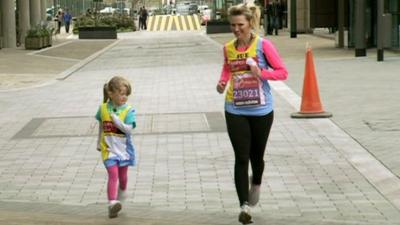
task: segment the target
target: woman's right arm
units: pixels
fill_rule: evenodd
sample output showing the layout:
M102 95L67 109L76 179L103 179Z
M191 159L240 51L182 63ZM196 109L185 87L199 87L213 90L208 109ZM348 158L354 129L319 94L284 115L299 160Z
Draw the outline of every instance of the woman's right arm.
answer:
M225 89L226 85L229 80L231 76L231 75L227 61L226 50L224 45L223 51L224 55L224 62L221 73L219 81L217 85L217 90L219 93L223 93Z

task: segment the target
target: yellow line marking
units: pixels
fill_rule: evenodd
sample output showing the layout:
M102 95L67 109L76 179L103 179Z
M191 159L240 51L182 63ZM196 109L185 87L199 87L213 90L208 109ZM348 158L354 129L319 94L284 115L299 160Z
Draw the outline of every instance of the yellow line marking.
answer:
M193 17L195 21L195 28L196 30L200 30L201 28L200 19L199 21L199 16L197 15L193 15Z
M168 19L167 31L170 31L172 29L172 25L174 20L173 16L168 16L169 21Z
M156 24L155 31L160 31L160 26L162 18L162 16L157 15L156 18L158 19Z
M152 15L149 19L147 26L147 30L150 31L151 31L151 28L153 20L153 16ZM140 27L139 28L140 30Z
M189 30L194 30L192 18L192 16L186 16L187 19L189 24Z
M157 31L158 22L159 18L159 16L154 16L154 24L153 22L154 25L151 30L152 31Z
M173 29L179 31L198 30L202 29L201 28L200 20L198 15L173 16L169 15L156 15L154 16L150 16L148 21L147 28L148 31L170 31Z
M180 31L181 30L179 22L179 16L173 16L174 21L176 25L176 30Z
M160 31L165 31L166 29L165 24L166 26L166 22L167 16L162 16L161 19L161 24Z
M184 17L185 16L179 16L181 20L183 29L185 32L187 29L186 23Z

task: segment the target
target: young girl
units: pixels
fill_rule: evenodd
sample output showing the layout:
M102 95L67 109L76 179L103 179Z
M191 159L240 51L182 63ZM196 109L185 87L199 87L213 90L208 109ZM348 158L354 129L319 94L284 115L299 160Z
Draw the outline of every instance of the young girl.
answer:
M115 75L109 82L104 85L104 98L103 103L97 111L96 118L99 122L99 136L97 149L101 152L103 161L108 173L108 188L107 188L109 204L108 208L109 214L109 218L116 218L122 207L121 203L127 196L126 192L127 188L127 176L128 166L135 166L135 150L132 142L131 133L132 129L136 127L135 111L127 102L128 97L131 93L131 87L129 82L124 78Z
M224 49L224 63L220 79L217 85L217 92L222 93L227 89L225 104L225 115L228 133L235 153L234 179L240 206L239 222L246 224L252 223L252 219L249 206L254 206L258 203L264 168L264 154L273 119L273 99L269 82L273 80L285 80L288 73L276 49L271 42L258 36L257 32L259 27L260 11L253 3L233 6L229 9L229 17L231 29L236 38L225 44ZM251 162L252 176L249 183L249 161Z

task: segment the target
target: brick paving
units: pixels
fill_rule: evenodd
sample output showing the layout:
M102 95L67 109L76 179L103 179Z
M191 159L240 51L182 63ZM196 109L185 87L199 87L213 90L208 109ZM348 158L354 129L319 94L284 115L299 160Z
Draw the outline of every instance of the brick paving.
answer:
M223 112L223 96L216 93L215 86L221 67L221 46L204 35L196 32L181 33L177 32L159 33L135 32L124 36L110 48L64 79L43 87L0 93L0 102L6 106L0 113L0 203L0 223L6 224L122 224L235 224L237 219L238 205L233 180L233 152L224 127ZM284 83L274 81L275 111L276 117L265 157L266 167L260 204L253 210L256 224L399 224L400 216L397 193L399 181L361 146L330 120L293 120L288 116L296 110L299 99ZM138 165L129 171L128 192L130 196L119 218L111 221L106 218L106 172L96 149L96 131L94 115L102 97L102 86L112 75L123 75L132 81L134 91L129 101L139 113L137 130L134 135L138 158Z

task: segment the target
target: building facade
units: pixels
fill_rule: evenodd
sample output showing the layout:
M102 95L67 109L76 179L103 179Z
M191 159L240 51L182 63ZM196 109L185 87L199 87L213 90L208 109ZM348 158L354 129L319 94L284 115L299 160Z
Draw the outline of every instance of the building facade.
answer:
M52 20L58 10L68 8L69 11L74 17L86 12L86 10L95 8L95 4L103 5L106 4L111 4L119 2L129 2L127 1L116 1L106 0L101 3L96 3L92 0L14 0L0 0L0 48L16 48L18 44L23 44L27 32L30 28L44 23L50 20Z
M41 22L46 20L46 0L16 0L0 0L0 43L1 47L6 48L17 48L17 41L23 44L25 36L28 30L32 27L39 25Z
M307 0L310 7L307 12L309 19L308 29L311 30L314 28L325 27L333 28L333 30L339 30L343 29L343 38L347 47L364 48L378 47L380 38L383 48L400 49L400 0L326 0L322 1L318 0ZM301 16L297 16L298 23L302 20Z

